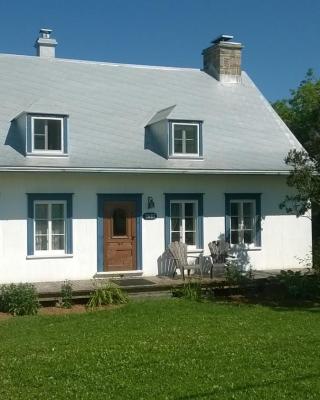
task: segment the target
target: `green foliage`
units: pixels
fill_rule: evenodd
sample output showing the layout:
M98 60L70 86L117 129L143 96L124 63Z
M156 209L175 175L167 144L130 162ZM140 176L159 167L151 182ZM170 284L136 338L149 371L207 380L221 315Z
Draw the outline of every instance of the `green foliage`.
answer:
M95 290L91 293L90 298L88 302L87 307L92 309L103 306L113 304L124 304L128 302L128 297L126 293L120 288L116 284L108 283L100 287L97 284Z
M320 236L320 79L316 77L312 70L309 70L297 89L291 91L291 98L275 102L273 106L278 113L302 144L307 151L290 150L285 160L286 164L292 168L289 176L287 180L288 186L293 189L293 194L287 195L279 207L289 213L295 214L298 217L307 213L313 222L313 238L317 240Z
M314 138L320 134L320 80L315 75L311 68L307 73L305 78L296 90L291 90L291 97L288 99L281 100L274 103L273 107L299 140L304 146L311 156L318 154L318 149L314 149Z
M73 296L72 288L72 284L67 280L65 280L61 287L61 306L64 308L71 308L73 303L72 300L72 294Z
M20 316L25 315L33 315L37 313L39 306L38 296L34 286L30 284L24 283L16 284L5 285L1 286L0 291L0 311L4 312L8 312L14 315Z
M184 298L190 300L197 301L201 301L203 296L202 293L201 281L199 280L194 281L190 280L188 280L188 281L184 283L182 287L174 288L172 291L172 295L173 297Z
M225 269L225 278L228 284L231 285L242 285L248 283L252 278L252 272L251 268L247 270L243 270L243 268L236 263L231 262L229 263L228 263Z
M320 295L320 277L315 274L306 274L300 271L281 271L280 275L274 279L280 282L284 290L282 294L284 297L291 298L297 300L317 300Z

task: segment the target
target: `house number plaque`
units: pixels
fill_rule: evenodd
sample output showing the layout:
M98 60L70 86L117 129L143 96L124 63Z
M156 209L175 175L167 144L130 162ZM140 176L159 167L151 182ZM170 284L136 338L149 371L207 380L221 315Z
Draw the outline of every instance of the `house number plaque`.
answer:
M157 214L154 212L148 212L143 214L143 219L148 220L155 220L157 218Z

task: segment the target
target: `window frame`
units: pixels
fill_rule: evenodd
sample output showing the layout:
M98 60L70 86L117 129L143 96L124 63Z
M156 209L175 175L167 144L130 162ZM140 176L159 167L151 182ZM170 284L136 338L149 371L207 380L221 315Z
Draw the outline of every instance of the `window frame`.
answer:
M171 242L171 202L197 202L196 209L197 212L196 217L196 242L195 246L188 246L189 251L203 250L203 193L165 193L165 241L165 250Z
M202 121L188 120L169 120L169 131L168 150L169 158L178 158L182 159L187 158L202 159L203 157L202 131ZM175 140L175 126L180 126L182 125L197 126L197 153L188 153L184 152L180 153L176 153L174 144Z
M196 200L184 200L172 199L174 200L170 200L170 240L171 242L172 234L172 224L171 205L174 204L181 204L186 205L184 204L190 203L194 204L194 216L193 216L195 220L195 230L193 231L188 231L191 232L195 232L195 244L193 245L188 245L189 250L190 249L195 249L197 248L198 226L198 201ZM180 235L180 241L181 239L183 243L186 243L185 236L186 232L185 227L185 207L183 207L183 210L181 218L182 222L182 229L179 231L183 238L182 240Z
M52 194L42 193L27 193L28 207L27 232L27 257L61 257L73 254L73 200L72 202L73 194L71 193L56 193ZM65 250L51 250L51 243L48 250L36 250L35 241L36 236L35 225L35 208L36 204L58 204L65 203L64 212L65 227L64 231L65 239ZM50 215L50 219L52 220L52 215ZM53 237L50 235L49 240Z
M33 221L34 225L34 238L33 236L34 242L33 244L34 248L34 255L63 255L66 253L67 241L67 202L64 200L35 200L33 204L34 208L34 217ZM38 204L45 204L49 206L48 209L48 250L36 250L36 239L37 235L36 230L36 222L37 220L35 216L36 214L35 210ZM59 249L57 250L52 249L52 235L53 237L52 230L52 204L63 204L64 208L64 215L63 219L64 223L64 234L63 232L64 240L64 250Z
M230 245L231 247L244 246L249 249L261 248L261 193L225 193L225 236L226 240ZM244 243L243 215L243 203L248 202L253 204L253 242L249 244ZM238 244L231 244L231 203L238 203L242 204L239 219L240 217L240 225L242 225L242 229L236 229L240 232L241 242Z
M172 143L172 154L175 156L181 157L190 156L199 156L199 124L197 123L189 123L173 122L172 125L172 139L171 137ZM178 126L184 126L182 125L192 126L196 126L197 128L197 136L196 134L197 142L197 152L191 153L187 153L186 150L186 138L182 138L182 152L180 153L175 152L175 127Z
M68 115L58 114L28 113L26 121L26 134L27 138L26 143L26 156L59 157L68 156L68 139L69 135L68 130ZM57 120L61 121L61 150L39 149L35 149L34 144L35 140L34 139L35 134L34 129L34 122L36 119L49 120ZM48 141L48 133L45 136L46 144Z
M35 153L43 153L62 154L63 152L63 118L61 117L57 117L35 116L31 116L31 128L32 148L32 152ZM35 142L34 121L36 120L41 120L50 121L48 120L56 121L60 121L60 137L61 149L57 150L48 149L48 124L46 124L45 141L45 148L43 149L35 149L34 144L35 146Z

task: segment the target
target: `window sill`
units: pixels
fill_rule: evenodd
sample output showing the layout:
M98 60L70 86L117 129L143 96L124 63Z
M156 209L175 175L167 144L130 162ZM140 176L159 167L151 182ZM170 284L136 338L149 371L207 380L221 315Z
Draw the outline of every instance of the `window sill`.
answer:
M174 154L170 156L169 155L169 159L181 159L196 160L203 161L204 159L204 157L203 156L195 155L182 154L180 155Z
M38 255L30 255L26 256L26 259L54 259L69 258L73 258L73 254L62 254L56 255L52 254L42 255L36 254Z
M188 254L199 253L203 253L204 249L200 249L193 248L189 249L187 251Z
M232 246L231 247L231 252L246 251L261 251L262 249L262 247L260 246L254 247L256 246L249 247L245 246L247 247L238 247L234 245Z
M26 156L29 157L67 157L70 155L60 152L49 152L43 151L45 152L31 152L26 153Z

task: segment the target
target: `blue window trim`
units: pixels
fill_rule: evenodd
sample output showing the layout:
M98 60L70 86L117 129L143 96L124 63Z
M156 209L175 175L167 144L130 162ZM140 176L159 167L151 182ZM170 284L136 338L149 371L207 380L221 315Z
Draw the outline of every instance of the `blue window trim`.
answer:
M173 125L174 123L185 124L183 123L190 124L197 124L199 127L199 156L197 153L196 155L190 154L183 154L178 156L179 159L189 158L202 158L203 156L203 132L202 124L203 126L203 121L195 120L170 120L168 121L169 125L169 134L168 136L169 144L168 148L169 152L169 158L175 158L176 156L173 151L172 144L173 140Z
M63 119L62 126L63 131L62 134L62 155L67 155L68 153L68 115L62 114L53 114L33 113L28 113L27 116L26 144L26 148L27 154L33 154L32 145L32 117L45 117L49 119L52 118L61 118ZM43 155L47 154L43 151ZM38 154L37 151L33 152ZM56 155L59 156L59 154ZM49 150L48 153L50 152Z
M171 241L170 236L170 202L173 200L190 200L197 201L198 203L197 229L196 248L203 249L203 193L165 193L165 248L167 248Z
M73 231L72 227L73 211L73 200L72 202L73 194L71 193L27 193L28 204L27 233L27 255L30 256L34 255L34 202L37 201L47 200L48 201L65 201L67 206L66 225L66 254L73 254Z
M97 272L104 272L104 207L104 201L134 201L136 204L136 264L137 270L142 270L142 193L136 193L134 194L97 194L97 205L98 209L97 224Z
M230 204L231 200L255 200L256 206L256 241L255 245L258 247L261 247L261 193L225 193L225 235L226 241L230 243Z

